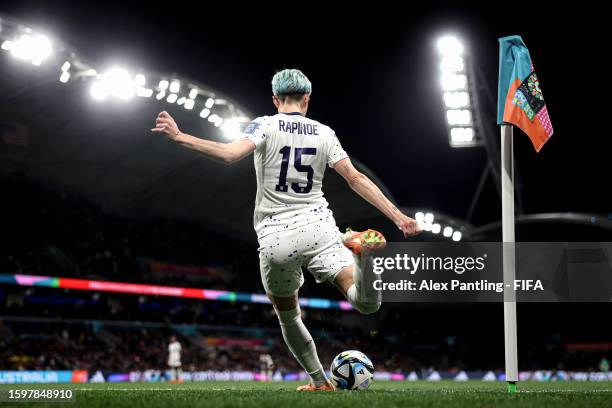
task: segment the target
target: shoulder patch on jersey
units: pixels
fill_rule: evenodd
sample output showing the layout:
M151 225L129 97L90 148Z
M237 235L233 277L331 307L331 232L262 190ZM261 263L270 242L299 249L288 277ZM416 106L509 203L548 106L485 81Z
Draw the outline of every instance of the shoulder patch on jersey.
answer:
M261 123L255 122L250 122L245 128L243 132L245 134L252 134L259 128L260 124Z

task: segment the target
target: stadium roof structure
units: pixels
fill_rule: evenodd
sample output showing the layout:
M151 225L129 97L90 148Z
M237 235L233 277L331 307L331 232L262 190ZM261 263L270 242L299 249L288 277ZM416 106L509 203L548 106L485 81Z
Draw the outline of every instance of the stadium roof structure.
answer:
M254 233L244 234L245 229L251 233L256 184L252 159L248 158L230 167L203 159L195 153L171 143L162 136L149 132L159 111L166 110L177 119L183 131L218 141L227 141L229 135L236 135L253 116L234 99L203 83L173 74L164 74L141 69L95 67L66 44L50 38L6 17L0 16L0 173L22 173L41 182L79 192L101 204L116 210L193 219L254 240ZM334 171L327 173L324 190L340 225L350 225L360 220L378 217L376 210L355 195ZM376 176L359 161L354 160L357 167L377 182L388 196L393 197Z

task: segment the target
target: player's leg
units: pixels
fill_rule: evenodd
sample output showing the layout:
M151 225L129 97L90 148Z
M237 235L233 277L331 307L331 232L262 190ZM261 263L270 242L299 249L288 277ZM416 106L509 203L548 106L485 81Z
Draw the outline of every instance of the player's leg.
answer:
M357 284L356 276L361 269L356 262L354 265L342 269L336 276L334 283L340 290L349 302L356 310L365 315L372 314L378 311L381 305L380 294L370 285L363 285Z
M279 236L269 236L260 240L260 272L263 285L274 307L278 317L283 337L289 349L299 363L310 376L312 383L297 390L330 390L334 389L327 379L322 366L319 360L313 339L302 320L297 294L304 280L301 269L302 260L299 247L295 243L299 239L293 232Z
M364 276L364 267L363 262L367 260L367 252L382 248L386 245L386 241L382 233L370 229L361 232L357 231L353 231L349 228L342 236L342 242L352 253L354 261L352 270L346 268L337 275L334 283L342 292L350 303L359 311L364 314L370 314L375 312L380 308L381 302L381 293L374 288L373 283L375 279L375 275Z
M329 281L338 287L353 307L362 314L370 314L376 312L380 307L380 293L374 289L371 283L372 279L366 279L362 276L361 257L347 248L344 243L341 235L336 226L332 224L314 225L317 233L316 242L316 248L312 250L313 255L308 265L308 269L314 276L317 282ZM358 250L360 255L363 249L372 249L366 245L359 245Z
M174 383L175 381L176 375L175 368L173 366L169 366L170 376L170 383Z
M314 340L302 321L300 309L297 294L292 296L286 297L278 297L273 295L269 295L277 314L285 342L296 359L309 375L313 386L308 389L326 390L331 387L318 357ZM309 386L297 388L305 391Z

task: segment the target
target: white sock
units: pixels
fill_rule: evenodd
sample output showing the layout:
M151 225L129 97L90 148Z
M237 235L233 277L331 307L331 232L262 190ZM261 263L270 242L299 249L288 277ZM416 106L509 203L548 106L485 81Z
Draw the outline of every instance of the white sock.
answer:
M295 358L309 375L312 381L317 387L323 385L326 381L325 373L318 357L315 344L309 332L303 323L301 317L299 304L295 309L284 311L276 311L278 316L284 340Z
M370 279L366 282L362 274L361 261L361 257L354 254L353 255L355 261L354 266L353 276L355 283L347 290L347 299L352 306L362 314L371 314L375 312L380 308L381 302L381 296L380 291L375 290L372 284L374 280Z

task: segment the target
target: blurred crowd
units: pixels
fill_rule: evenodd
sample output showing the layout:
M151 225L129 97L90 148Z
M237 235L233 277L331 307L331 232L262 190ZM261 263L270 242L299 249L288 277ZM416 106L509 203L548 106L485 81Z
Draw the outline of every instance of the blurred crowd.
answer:
M271 355L274 361L274 370L282 373L300 371L300 367L288 351L278 330L254 331L228 327L194 327L188 330L181 330L170 326L144 327L88 322L75 323L18 321L8 323L0 320L0 370L76 370L123 372L166 369L168 344L171 336L176 336L182 345L182 357L183 369L189 371L260 371L260 356L264 353ZM406 351L402 345L389 340L332 334L317 329L314 333L319 355L324 366L328 366L335 355L347 349L358 349L366 352L380 371L407 373L413 371L421 372L433 369L456 371L468 368L460 365L445 364L444 358L424 364L429 359L423 351ZM581 351L569 353L562 348L548 350L556 361L554 365L525 367L531 369L583 370L587 371L610 370L606 354ZM497 369L501 367L470 367L477 370Z
M258 333L237 330L229 332L219 328L195 329L182 333L169 327L108 326L100 323L71 324L40 322L0 322L0 331L3 335L0 344L0 370L69 370L78 369L92 371L102 370L124 372L166 368L168 342L172 335L177 336L183 348L182 356L183 368L190 371L244 371L258 371L260 367L259 356L265 352L273 357L275 369L281 373L299 371L300 367L288 351L279 332L275 330ZM417 369L419 364L408 358L399 358L399 354L388 353L389 349L374 348L374 343L343 341L318 333L317 346L323 364L329 365L335 355L345 350L358 347L370 347L369 355L377 362L378 369L397 371ZM230 340L225 345L223 340Z
M173 285L199 284L209 288L225 287L229 284L236 290L254 291L259 288L259 274L241 275L239 279L234 279L237 271L252 270L257 272L258 262L255 248L220 232L212 234L197 223L172 219L139 217L132 214L117 214L75 194L44 189L36 183L19 176L2 176L1 181L4 211L0 215L0 247L2 251L0 258L0 270L5 273L15 273L154 283ZM180 265L214 266L219 265L228 271L223 280L205 275L179 273L151 274L150 265L151 260L174 263Z

